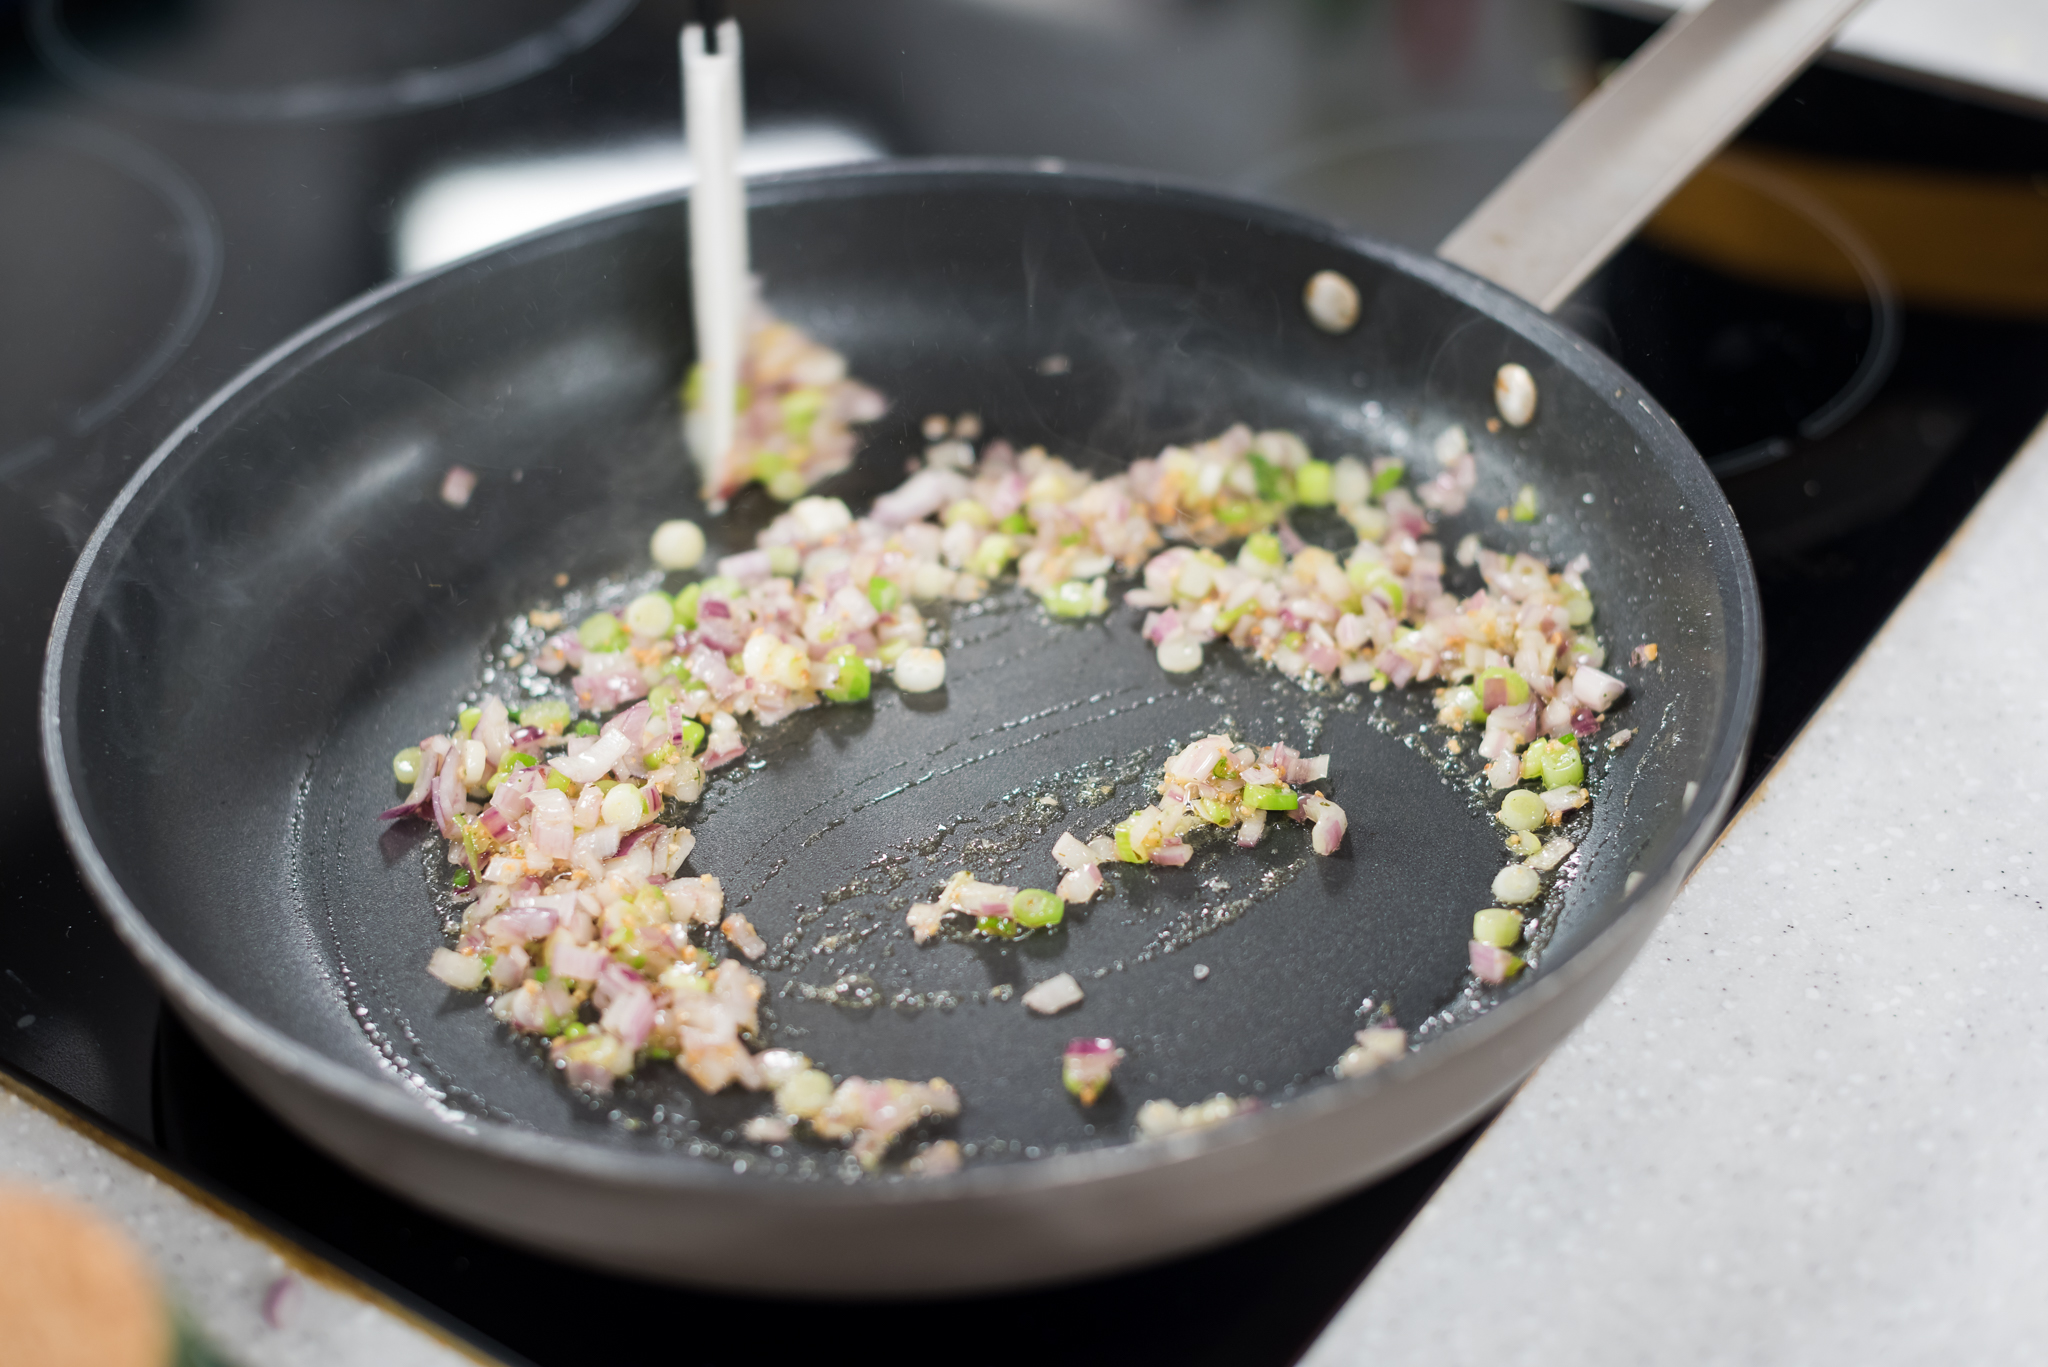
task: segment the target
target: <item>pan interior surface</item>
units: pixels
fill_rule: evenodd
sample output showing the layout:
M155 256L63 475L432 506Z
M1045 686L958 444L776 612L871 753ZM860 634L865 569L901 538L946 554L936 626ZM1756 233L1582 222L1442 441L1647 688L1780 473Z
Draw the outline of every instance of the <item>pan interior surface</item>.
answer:
M438 844L418 822L383 828L393 751L445 726L488 667L512 615L602 583L637 584L656 523L691 516L711 530L714 554L743 549L774 509L756 494L719 519L704 512L678 442L676 385L690 362L685 210L670 200L572 226L406 285L308 335L168 446L118 511L81 583L64 649L61 762L88 838L144 928L256 1020L336 1062L413 1089L426 1105L619 1150L733 1161L794 1181L840 1171L835 1152L797 1142L775 1156L733 1138L759 1096L705 1097L669 1069L650 1069L602 1103L576 1096L470 994L450 993L423 971L443 932L425 868ZM1055 623L1014 590L947 612L949 679L942 693L804 713L757 737L687 819L700 840L685 872L712 872L768 941L769 1036L839 1074L951 1079L966 1102L954 1133L984 1161L1024 1161L1127 1138L1139 1103L1226 1093L1276 1100L1321 1081L1372 1001L1428 1035L1492 1001L1466 986L1469 922L1505 859L1474 760L1425 737L1429 692L1309 691L1219 645L1194 677L1163 674L1125 607L1096 623ZM1276 212L1083 177L895 172L794 179L756 194L754 249L769 306L835 347L893 403L853 469L823 489L856 507L903 478L926 412L978 412L988 433L1105 470L1241 422L1298 431L1319 456L1401 454L1426 475L1428 438L1454 420L1473 433L1482 477L1469 512L1437 530L1559 560L1584 552L1610 662L1658 642L1617 720L1637 741L1599 759L1575 865L1545 902L1545 971L1569 959L1619 916L1631 873L1660 877L1685 843L1687 806L1741 752L1744 562L1724 505L1690 449L1607 362L1449 270L1353 243ZM1065 931L1004 946L910 942L902 911L959 867L1027 886L1051 886L1055 836L1096 834L1146 801L1170 745L1217 728L1332 756L1329 792L1351 815L1340 855L1312 857L1305 828L1276 829L1257 852L1206 847L1186 870L1110 869L1110 895L1070 914ZM1060 1090L1058 1054L1077 1035L1109 1035L1131 1053L1113 1090L1085 1111ZM1358 328L1332 338L1303 317L1302 282L1327 267L1350 274L1365 301ZM1542 395L1534 424L1487 434L1493 372L1507 360L1529 367ZM1050 1020L1024 1011L1021 990L1063 970L1083 983L1084 1005ZM458 462L481 476L465 508L436 497L444 471ZM1526 527L1493 517L1527 483L1544 514ZM1303 533L1349 545L1311 517Z

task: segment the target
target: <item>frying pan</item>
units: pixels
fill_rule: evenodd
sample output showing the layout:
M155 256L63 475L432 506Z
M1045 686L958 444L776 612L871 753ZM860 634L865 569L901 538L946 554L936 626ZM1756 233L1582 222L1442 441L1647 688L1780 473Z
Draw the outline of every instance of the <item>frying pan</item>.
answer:
M1403 1163L1498 1102L1598 1000L1646 937L1732 798L1759 690L1760 620L1752 574L1729 508L1688 441L1627 374L1523 300L1460 270L1277 209L1132 177L982 163L906 164L787 177L753 187L753 248L771 306L837 348L894 403L853 468L826 489L856 504L900 480L925 412L979 412L988 431L1104 469L1240 421L1295 429L1321 454L1361 451L1457 421L1480 434L1500 364L1528 366L1542 395L1534 424L1482 437L1474 511L1437 529L1558 558L1585 552L1609 650L1659 643L1618 718L1638 739L1593 764L1596 801L1572 829L1582 856L1542 904L1537 969L1502 991L1469 984L1466 929L1504 858L1472 762L1425 732L1427 696L1306 691L1220 650L1190 679L1161 674L1126 608L1097 623L1052 623L1014 593L951 613L946 690L800 714L769 732L704 795L693 858L780 948L765 964L770 1034L842 1074L949 1078L963 1090L968 1165L952 1177L850 1180L822 1147L761 1148L734 1137L759 1098L703 1095L659 1069L596 1103L572 1093L468 995L450 994L421 970L443 932L422 866L437 855L419 828L380 829L394 749L438 728L488 671L510 615L597 583L630 588L658 520L696 517L722 552L745 546L773 508L742 499L721 519L704 514L677 439L675 383L691 361L684 204L673 196L590 217L370 294L282 344L189 419L136 474L90 540L57 614L44 682L44 748L64 833L117 929L207 1047L241 1083L338 1160L433 1209L543 1250L646 1276L785 1292L917 1294L1069 1278L1201 1246L1277 1220ZM910 945L901 910L956 868L1043 883L1059 830L1086 835L1141 804L1169 744L1217 727L1332 754L1332 792L1352 816L1344 851L1316 860L1291 829L1251 853L1208 851L1183 871L1113 870L1111 894L1053 934L1002 946ZM1057 1053L1073 1034L1111 1035L1132 1054L1105 1100L1083 1111L1058 1091ZM1129 1141L1138 1103L1222 1093L1265 1103L1232 1123L1159 1141ZM1380 1073L1341 1082L1327 1068L1381 1003L1423 1042ZM1363 321L1333 337L1303 317L1302 282L1328 268L1357 283ZM1053 1020L1025 1014L1017 989L1071 970L1088 1000ZM482 475L462 510L434 496L452 462ZM1546 512L1527 527L1491 516L1527 483Z

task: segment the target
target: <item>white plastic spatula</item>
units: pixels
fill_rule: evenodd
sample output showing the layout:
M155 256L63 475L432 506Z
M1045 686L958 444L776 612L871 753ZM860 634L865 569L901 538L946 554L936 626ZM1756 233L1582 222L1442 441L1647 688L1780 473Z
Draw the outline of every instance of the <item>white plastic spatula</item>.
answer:
M735 408L750 282L750 259L745 188L737 165L743 130L740 33L736 22L727 18L712 31L716 50L707 47L705 26L692 23L681 30L680 45L683 79L685 132L695 173L689 203L695 331L701 373L698 402L685 416L684 435L708 490L737 430Z

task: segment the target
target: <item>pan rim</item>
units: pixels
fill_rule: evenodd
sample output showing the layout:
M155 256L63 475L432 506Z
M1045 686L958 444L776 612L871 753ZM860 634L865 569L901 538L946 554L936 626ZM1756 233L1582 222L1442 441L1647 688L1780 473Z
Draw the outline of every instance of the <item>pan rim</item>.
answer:
M1458 267L1272 203L1164 176L1052 162L994 158L934 158L879 161L764 178L749 187L761 207L849 196L879 182L899 189L1033 186L1108 203L1140 193L1164 203L1238 216L1248 226L1286 232L1391 266L1496 319L1580 380L1621 390L1618 410L1644 444L1679 448L1693 458L1673 470L1691 509L1708 528L1718 586L1729 608L1729 682L1696 798L1667 853L1589 941L1495 1007L1390 1066L1362 1078L1334 1080L1225 1126L1150 1142L1127 1141L1017 1164L973 1166L939 1179L837 1183L758 1180L712 1163L627 1150L471 1118L460 1124L438 1117L405 1090L344 1064L259 1019L171 948L127 894L98 849L71 774L80 763L67 738L66 695L79 670L83 629L137 523L150 514L155 477L193 439L241 402L259 403L270 387L379 321L380 311L488 260L552 254L642 212L687 202L687 191L671 191L586 214L367 291L301 328L255 360L181 421L136 470L104 512L67 580L50 631L39 700L42 758L61 830L92 892L122 940L177 1006L277 1073L400 1128L481 1156L606 1186L739 1196L770 1206L863 1208L1025 1197L1117 1179L1267 1142L1267 1137L1372 1103L1381 1093L1450 1066L1536 1014L1631 944L1623 926L1658 915L1708 846L1735 794L1760 698L1763 641L1759 592L1734 515L1702 458L1654 398L1617 364L1536 307Z

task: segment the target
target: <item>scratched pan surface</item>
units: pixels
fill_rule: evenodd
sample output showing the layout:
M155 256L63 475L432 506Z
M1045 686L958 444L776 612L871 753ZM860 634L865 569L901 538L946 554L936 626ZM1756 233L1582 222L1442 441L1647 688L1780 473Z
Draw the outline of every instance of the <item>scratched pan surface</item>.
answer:
M1533 425L1482 439L1474 511L1439 528L1559 558L1585 552L1610 651L1658 641L1659 667L1626 672L1636 744L1595 764L1596 804L1572 829L1585 853L1543 906L1541 967L1505 993L1475 992L1465 970L1466 929L1504 858L1471 762L1421 734L1427 697L1307 691L1217 649L1196 677L1163 675L1124 607L1097 623L1053 623L1015 594L951 611L946 690L799 715L766 736L704 796L692 868L714 873L769 940L770 1034L840 1073L953 1080L967 1103L951 1134L976 1154L955 1178L849 1181L831 1150L795 1141L778 1154L732 1137L758 1097L705 1097L663 1068L597 1106L573 1095L480 1007L422 972L440 938L423 827L382 828L392 751L447 723L517 611L644 572L648 532L668 516L704 520L719 551L742 548L771 509L744 499L721 521L699 507L677 445L676 382L691 360L683 205L670 199L579 222L377 293L279 348L192 419L135 478L86 552L57 621L45 695L45 744L67 834L116 925L224 1064L296 1127L372 1178L457 1217L559 1253L666 1278L833 1293L897 1293L1022 1283L1125 1265L1227 1237L1354 1186L1432 1144L1497 1100L1600 997L1702 849L1738 775L1758 686L1759 621L1749 566L1726 506L1692 449L1626 374L1524 305L1454 270L1267 208L1109 177L914 165L792 178L756 189L754 247L771 305L833 345L894 402L835 491L856 505L900 479L927 411L978 411L990 432L1104 468L1240 421L1296 429L1321 454L1382 451L1396 429L1483 428L1498 365L1528 365L1542 396ZM1053 837L1097 832L1139 804L1170 744L1216 727L1332 755L1331 791L1352 817L1342 853L1318 860L1291 826L1251 854L1208 848L1184 871L1111 869L1109 894L1054 933L1009 946L910 943L901 912L956 868L1049 886ZM1270 1103L1248 1119L1162 1144L1128 1142L1138 1104L1221 1092ZM1367 997L1425 1035L1417 1054L1370 1079L1329 1080ZM1058 1089L1057 1053L1073 1035L1111 1035L1131 1053L1112 1092L1086 1112ZM1298 305L1305 278L1333 267L1359 283L1365 319L1341 338L1312 329ZM1083 981L1086 1003L1054 1020L1029 1016L1011 992L1064 969ZM1547 512L1528 527L1491 516L1525 482ZM452 462L482 476L466 509L435 497Z

